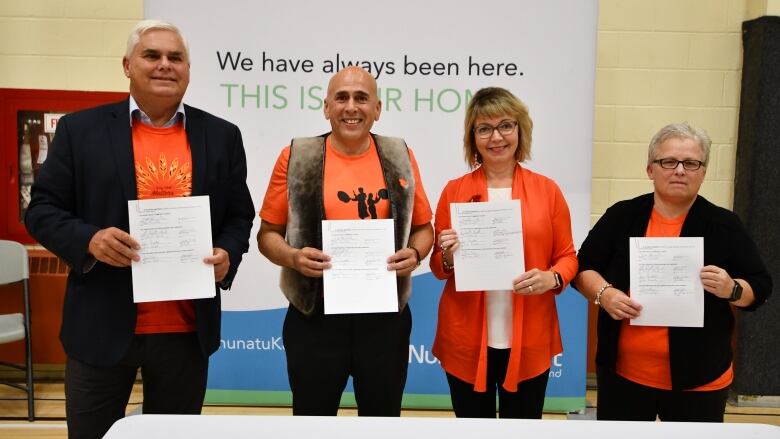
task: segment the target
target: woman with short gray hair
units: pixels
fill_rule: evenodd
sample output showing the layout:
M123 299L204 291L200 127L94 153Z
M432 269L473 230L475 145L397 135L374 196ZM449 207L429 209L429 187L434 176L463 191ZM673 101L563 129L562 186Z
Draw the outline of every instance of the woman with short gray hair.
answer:
M732 351L731 343L734 321L732 305L744 310L754 310L765 302L772 290L772 281L753 241L735 214L711 203L698 194L706 173L711 142L707 133L686 123L665 125L653 138L648 147L647 175L653 181L654 191L630 200L621 201L610 207L591 230L579 251L579 272L573 283L585 298L599 307L596 365L598 384L597 418L603 420L685 421L722 422L729 387L733 379ZM629 241L630 237L702 237L704 242L704 263L699 274L704 291L703 327L638 326L630 323L642 313L642 304L629 292Z

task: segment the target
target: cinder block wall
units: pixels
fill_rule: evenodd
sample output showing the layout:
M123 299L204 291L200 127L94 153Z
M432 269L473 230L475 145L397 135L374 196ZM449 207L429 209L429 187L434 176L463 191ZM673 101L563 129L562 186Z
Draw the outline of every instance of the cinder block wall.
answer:
M594 222L612 203L652 190L645 173L646 146L653 133L668 122L687 120L708 130L713 139L711 160L702 194L719 205L730 208L732 204L735 154L741 70L741 22L750 18L780 12L780 0L599 0L599 18L591 217ZM0 87L80 90L125 91L128 83L120 67L126 36L135 22L143 17L143 0L2 0L0 4Z
M143 0L1 0L0 5L0 87L17 88L104 91L127 91L127 80L122 73L121 59L124 52L127 35L137 21L143 18Z
M645 171L648 141L656 131L669 122L688 121L708 130L713 142L709 166L701 193L716 204L730 208L732 204L735 154L741 73L741 24L746 18L747 0L600 0L599 20L591 214L593 222L608 207L617 201L653 190Z

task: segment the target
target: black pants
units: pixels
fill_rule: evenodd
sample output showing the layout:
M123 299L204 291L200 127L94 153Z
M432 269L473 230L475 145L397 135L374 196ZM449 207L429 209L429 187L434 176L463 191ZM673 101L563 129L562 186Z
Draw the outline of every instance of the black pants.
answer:
M285 319L283 333L289 381L293 397L293 415L328 416L337 415L341 396L351 374L359 416L400 416L402 395L406 383L411 325L411 314L408 306L399 313L324 315L305 316L291 305Z
M726 402L728 395L728 388L712 391L676 391L659 389L642 385L626 379L615 373L599 369L597 375L598 382L597 405L597 420L647 421L655 421L657 416L661 421L694 422L723 422Z
M448 373L446 374L450 390L452 404L456 417L475 418L496 418L496 390L498 393L498 417L504 418L541 419L543 410L546 387L549 375L549 369L536 377L520 382L516 392L509 392L502 387L508 364L510 349L500 349L488 348L487 373L487 392L475 392L473 384L464 381Z
M136 335L127 354L117 365L109 367L98 367L86 364L72 358L67 358L65 379L66 413L69 439L102 438L114 422L124 417L126 409L139 366L141 368L143 380L143 414L200 414L205 394L209 360L202 354L197 335L193 333L164 334Z

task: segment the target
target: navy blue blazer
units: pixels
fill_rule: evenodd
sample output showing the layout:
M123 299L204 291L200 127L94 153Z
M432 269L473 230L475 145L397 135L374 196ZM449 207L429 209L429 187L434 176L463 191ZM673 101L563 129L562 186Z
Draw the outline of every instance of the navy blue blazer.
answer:
M99 262L85 274L84 268L95 259L88 254L88 243L98 230L113 226L128 232L128 201L137 197L128 99L120 102L68 114L59 120L52 146L32 188L32 195L25 220L28 232L42 245L69 264L71 270L68 277L60 336L66 355L90 365L109 366L118 363L125 355L133 338L136 322L136 306L133 302L130 267L118 268ZM192 154L192 196L209 195L213 246L225 249L229 254L230 268L222 286L229 287L248 245L255 210L246 182L247 168L241 133L237 126L196 108L185 105L186 131ZM216 284L217 293L214 298L194 300L197 330L203 354L207 357L218 348L220 335L220 294Z

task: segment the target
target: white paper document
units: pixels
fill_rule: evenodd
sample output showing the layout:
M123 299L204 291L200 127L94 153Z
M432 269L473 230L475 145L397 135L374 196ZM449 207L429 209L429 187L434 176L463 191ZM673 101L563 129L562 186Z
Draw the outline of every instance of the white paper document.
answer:
M394 233L394 222L391 218L380 220L322 220L322 234L323 252L331 258L331 268L324 271L324 314L374 313L381 312L398 312L398 305L396 273L387 269L387 258L395 254Z
M456 291L503 290L512 290L512 280L525 271L523 236L520 200L461 203L450 204L452 228L458 233L459 245L454 254Z
M134 302L146 302L215 297L215 287L214 266L203 262L204 258L213 254L209 200L209 196L196 196L128 201L130 234L141 246L139 253L140 261L132 263L132 274Z
M632 325L646 326L703 327L704 301L704 294L700 276L700 271L703 266L703 237L645 238L630 238L630 295L643 306L639 317L631 320Z

